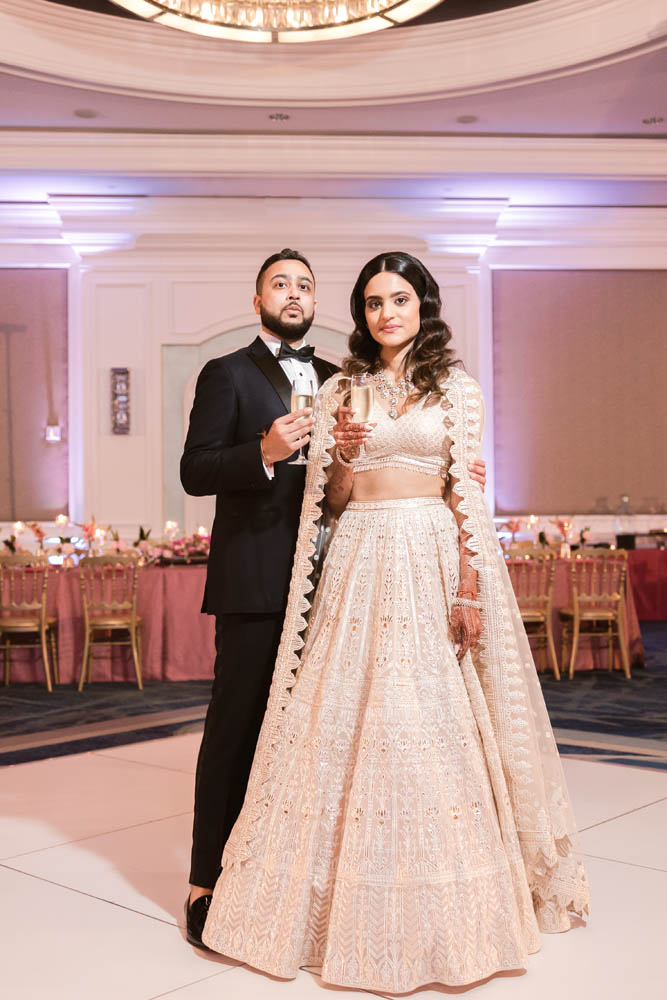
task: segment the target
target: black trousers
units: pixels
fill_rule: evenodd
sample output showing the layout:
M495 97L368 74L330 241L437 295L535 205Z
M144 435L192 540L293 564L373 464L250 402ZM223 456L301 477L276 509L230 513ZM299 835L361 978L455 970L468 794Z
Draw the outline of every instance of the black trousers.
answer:
M216 658L211 700L207 712L196 772L194 817L190 880L191 885L213 888L220 873L223 849L242 806L258 737L265 711L285 613L274 614L243 614L223 615L216 618Z

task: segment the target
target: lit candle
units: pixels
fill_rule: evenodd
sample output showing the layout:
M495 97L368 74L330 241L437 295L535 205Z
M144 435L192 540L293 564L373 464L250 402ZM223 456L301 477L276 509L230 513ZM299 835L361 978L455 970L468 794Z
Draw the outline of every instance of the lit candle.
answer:
M13 533L17 536L21 534L25 531L25 526L24 522L20 521L13 522Z
M529 523L531 527L533 527L537 524L538 520L537 516L533 514L532 513L529 517Z
M197 534L202 537L206 537L208 536L208 532L205 526L201 525L200 525L197 530Z
M69 523L69 519L68 515L64 514L59 514L56 518L56 524L59 526L64 526Z
M106 536L106 530L103 528L96 528L95 533L95 538L99 540L104 540Z
M171 520L166 520L164 527L164 531L165 535L169 537L174 536L178 529L178 522Z

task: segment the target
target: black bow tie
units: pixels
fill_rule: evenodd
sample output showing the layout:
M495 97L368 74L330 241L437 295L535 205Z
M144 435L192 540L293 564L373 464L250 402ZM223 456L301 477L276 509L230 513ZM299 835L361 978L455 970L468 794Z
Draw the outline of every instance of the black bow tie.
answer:
M311 361L314 355L314 347L305 345L298 349L293 348L292 346L284 341L282 341L280 347L278 355L278 359L291 358L295 358L304 361Z

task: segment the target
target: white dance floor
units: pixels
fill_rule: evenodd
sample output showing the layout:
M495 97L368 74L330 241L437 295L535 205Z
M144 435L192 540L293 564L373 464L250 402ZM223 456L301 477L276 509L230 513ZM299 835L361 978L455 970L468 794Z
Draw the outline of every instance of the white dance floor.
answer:
M279 981L187 945L182 928L192 814L193 777L200 733L193 733L156 741L8 767L0 771L0 905L2 994L10 1000L158 1000L323 1000L336 992L357 998L371 994L324 986L316 974L303 970L295 981ZM578 818L591 882L593 913L587 926L559 936L542 936L542 952L531 957L527 972L497 977L474 988L424 988L412 996L427 997L464 994L495 1000L655 1000L667 996L667 773L565 757L564 763Z

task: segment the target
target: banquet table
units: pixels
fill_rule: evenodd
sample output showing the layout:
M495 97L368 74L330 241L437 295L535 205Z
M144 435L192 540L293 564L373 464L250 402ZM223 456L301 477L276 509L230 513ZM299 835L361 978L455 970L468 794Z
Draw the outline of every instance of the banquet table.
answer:
M213 678L215 622L212 616L200 614L206 571L204 564L141 567L139 573L137 605L142 622L143 681L177 681ZM48 586L48 614L57 618L58 655L61 683L69 684L79 680L84 640L83 613L79 571L74 569L51 568ZM93 649L92 681L136 681L129 647L99 647ZM41 657L37 651L16 649L12 653L11 681L40 681L44 678Z
M213 679L215 618L200 613L206 570L205 564L186 565L151 566L140 568L138 588L138 613L143 623L143 677L145 681L175 681ZM61 685L78 681L84 642L83 615L79 572L75 569L51 568L48 589L48 613L56 618ZM129 647L101 647L95 647L92 674L93 681L135 681ZM43 681L42 660L38 651L13 649L11 676L12 682ZM557 610L569 601L569 561L558 559L555 572L553 621L557 653L560 658L560 624ZM631 579L629 577L626 607L627 629L632 667L643 664L643 650ZM595 665L590 642L582 640L576 670L591 670ZM606 668L606 654L603 650L599 661ZM619 655L614 666L620 668Z
M628 551L629 567L629 577L634 591L638 617L642 621L667 621L667 549L637 549Z

